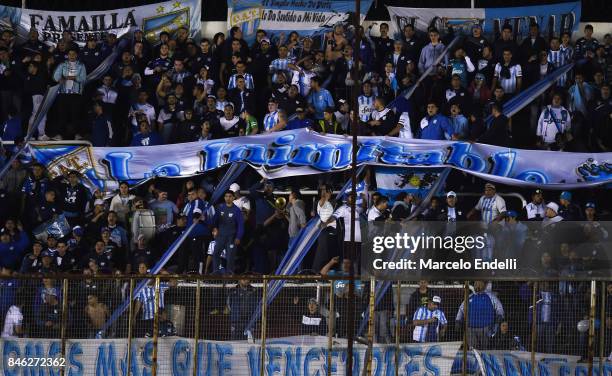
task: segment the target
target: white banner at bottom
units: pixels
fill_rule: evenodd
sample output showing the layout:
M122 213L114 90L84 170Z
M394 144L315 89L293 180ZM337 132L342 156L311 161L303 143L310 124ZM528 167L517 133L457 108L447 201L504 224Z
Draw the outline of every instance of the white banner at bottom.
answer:
M194 364L198 367L197 375L209 376L234 375L259 376L261 367L261 345L238 341L217 342L200 340L196 359L193 339L177 337L165 337L158 340L158 375L192 376ZM330 370L332 375L345 375L347 357L346 340L334 339L333 350L328 352L327 337L319 336L302 336L267 340L264 375L303 376L326 375L328 368L328 353L331 357ZM102 340L85 339L67 341L65 360L65 376L123 376L127 374L127 339L106 339ZM2 360L0 367L0 374L7 376L60 376L59 366L43 366L44 359L61 359L61 341L48 339L1 339ZM407 344L401 346L399 354L399 375L449 375L459 347L459 342ZM134 339L132 343L130 368L132 376L151 376L153 363L153 339ZM392 345L375 345L372 352L373 364L372 375L395 375L396 348ZM367 360L365 345L355 345L353 375L361 375ZM22 364L23 360L32 364Z
M517 376L528 375L553 376L585 376L589 375L589 365L585 363L579 363L580 356L535 353L535 366L531 360L531 353L526 351L480 351L474 350L482 376ZM603 364L599 364L599 358L595 357L593 367L593 375L604 376L608 376L612 375L612 362L606 362ZM535 369L535 373L531 372Z

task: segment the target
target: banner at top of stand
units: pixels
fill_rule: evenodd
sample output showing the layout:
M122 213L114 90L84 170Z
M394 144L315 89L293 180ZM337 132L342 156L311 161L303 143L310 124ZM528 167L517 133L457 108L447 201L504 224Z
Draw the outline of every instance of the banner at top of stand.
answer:
M566 31L572 33L578 30L581 13L581 1L552 4L516 7L484 8L433 8L387 7L391 18L390 27L390 35L399 36L404 26L409 24L414 25L416 30L426 32L429 27L435 27L443 34L451 30L470 35L473 25L480 25L483 29L484 33L495 38L499 35L504 24L512 25L513 36L520 41L529 35L529 27L531 23L537 23L540 28L540 33L547 39L553 36L557 36Z
M255 40L256 30L261 29L266 31L269 38L276 39L283 34L286 38L291 31L296 31L302 36L318 35L329 31L338 23L352 22L352 17L356 14L355 0L240 0L227 0L228 10L227 29L237 26L243 30L243 38L250 43ZM362 22L373 0L361 0L360 19Z
M142 30L149 41L154 42L159 40L159 34L163 31L173 33L182 27L187 29L191 38L199 37L201 28L201 2L197 0L173 0L134 7L99 11L61 12L12 7L0 5L0 29L12 29L19 40L27 40L29 31L35 28L39 33L39 37L44 44L55 45L62 37L62 33L66 31L71 33L75 42L80 45L84 45L88 37L92 37L97 41L103 40L108 33L115 33L118 37L135 30Z
M32 157L47 166L52 178L74 169L83 174L90 186L105 190L116 189L120 180L136 184L158 176L165 177L189 176L214 170L236 162L246 162L263 176L270 178L343 171L351 168L352 148L351 138L345 136L325 135L303 129L295 131L284 131L275 133L179 144L137 147L92 147L64 144L41 144L31 145ZM387 137L359 137L358 164L404 167L452 167L488 180L510 185L544 187L551 189L565 189L600 185L612 182L612 153L571 153L514 149L474 143L455 141L436 141Z

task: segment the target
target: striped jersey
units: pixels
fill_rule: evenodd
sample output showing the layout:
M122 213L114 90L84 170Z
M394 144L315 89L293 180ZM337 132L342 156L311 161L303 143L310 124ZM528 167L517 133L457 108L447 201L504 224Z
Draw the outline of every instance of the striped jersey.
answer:
M155 286L147 284L137 295L135 299L142 304L143 312L143 320L151 320L154 318L155 310ZM160 285L159 304L159 308L164 308L164 293L169 287L167 282L161 282Z
M310 85L311 79L318 75L313 71L304 70L300 71L294 71L292 78L292 85L298 85L301 96L307 97L310 92Z
M368 122L373 111L374 107L374 103L375 97L373 96L360 95L358 98L359 117L362 122Z
M278 59L273 60L270 65L270 70L271 72L282 71L287 71L289 70L288 65L293 63L293 60L286 58L285 59L281 58L276 58Z
M430 310L425 306L420 306L414 314L413 320L427 320L434 317L438 318L437 322L425 325L415 325L413 332L413 340L417 342L437 342L440 326L447 325L447 320L444 314L440 309Z
M548 62L552 64L556 68L560 67L571 62L573 50L570 48L560 49L555 51L551 50L548 51ZM557 81L557 85L561 87L565 87L568 81L568 73L563 74Z
M504 198L496 194L490 198L482 195L474 209L481 211L481 218L484 223L487 224L491 223L498 215L506 211L506 204Z
M517 81L518 77L522 77L522 70L520 64L513 65L509 67L510 73L510 78L501 77L502 64L497 63L494 70L494 75L498 80L505 93L510 94L517 92Z
M265 115L263 122L264 128L265 131L269 131L277 124L279 120L278 111L274 111Z
M241 76L244 78L245 82L245 87L249 90L254 90L254 81L252 75L248 73L244 73L242 74L235 74L231 76L229 80L227 89L230 90L236 87L237 86L236 82L238 77Z

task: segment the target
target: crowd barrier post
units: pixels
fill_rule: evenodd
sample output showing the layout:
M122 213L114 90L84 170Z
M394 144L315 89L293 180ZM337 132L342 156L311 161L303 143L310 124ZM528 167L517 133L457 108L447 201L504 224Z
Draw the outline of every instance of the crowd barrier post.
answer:
M201 306L200 308L201 303L200 298L201 300L201 281L199 278L197 281L195 295L195 321L194 344L194 357L193 376L197 376L198 372L198 364L199 348L198 344L199 340L200 324Z
M374 330L375 317L374 319L375 311L375 296L376 284L375 280L372 275L370 278L370 291L368 303L368 310L369 314L368 321L368 351L367 366L365 370L368 376L372 376L373 347L374 341Z
M159 315L160 293L160 280L159 276L155 276L155 302L154 311L153 334L152 332L153 340L153 345L152 368L152 376L157 376L158 360L158 343L159 321Z
M62 282L62 301L61 336L61 355L62 359L66 359L66 344L67 340L66 337L66 333L68 310L68 279L64 278ZM65 365L60 368L60 375L63 376L65 375Z
M535 357L537 342L537 295L539 286L537 281L533 283L532 290L532 303L531 312L532 316L531 329L531 346L530 350L531 354L531 369L532 375L535 375L536 368Z
M262 306L261 321L262 319L261 328L261 341L260 364L260 375L265 375L266 346L267 316L267 294L268 278L264 274L263 278L262 295L262 301L265 303Z
M333 281L328 281L330 282L329 295L329 303L328 326L328 341L327 348L328 346L327 357L327 375L331 376L332 360L333 343L333 339L335 328L335 318L334 286Z
M397 280L397 290L396 294L397 298L396 311L395 334L395 376L399 376L399 367L400 345L400 340L401 308L401 281Z
M464 294L463 305L464 311L463 334L463 343L462 348L463 346L462 363L462 376L467 376L467 365L468 343L468 334L469 312L469 281L464 281Z
M600 370L601 370L606 359L605 350L605 335L607 328L606 321L606 307L607 303L606 301L607 289L606 282L602 280L601 285L601 293L600 316L600 327L599 350L599 360Z
M129 297L130 301L128 309L128 329L127 348L126 371L126 375L129 376L131 375L131 364L132 360L131 356L132 354L131 350L132 346L133 326L133 306L134 280L135 279L131 278L129 284Z
M595 350L595 330L596 308L596 281L592 280L590 286L590 299L589 322L588 352L588 375L593 376L593 365Z

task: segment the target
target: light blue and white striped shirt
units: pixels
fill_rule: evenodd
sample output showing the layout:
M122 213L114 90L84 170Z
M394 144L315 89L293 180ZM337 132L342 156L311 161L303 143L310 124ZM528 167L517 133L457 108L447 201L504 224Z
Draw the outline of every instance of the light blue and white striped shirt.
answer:
M265 131L269 131L277 124L279 120L278 111L274 111L274 112L266 114L263 121Z
M288 65L293 63L293 60L288 58L278 58L274 60L273 60L270 65L270 70L271 72L282 71L287 71L289 70Z
M235 74L231 76L229 80L227 89L230 90L236 87L237 85L236 83L238 76L242 76L244 78L245 82L245 87L249 90L254 90L254 81L252 75L248 73L243 73L245 74Z
M571 48L566 48L562 50L561 49L556 51L550 50L548 52L548 62L552 64L556 69L572 61L572 52ZM557 81L557 85L561 87L565 87L568 81L568 72L560 77Z
M485 224L489 224L500 214L506 211L506 204L504 198L496 194L491 197L481 196L475 208L475 209L480 211L482 220Z
M447 325L447 320L444 314L440 309L436 309L432 311L425 306L420 306L414 314L413 320L427 320L436 317L438 320L436 327L435 325L436 335L436 339L437 337L441 326ZM413 340L417 342L426 342L427 336L427 332L429 325L415 325L413 332Z
M369 96L364 95L360 95L358 98L359 117L362 122L369 122L371 114L374 108L374 102L375 98L373 95Z
M518 90L517 85L517 81L518 77L522 77L522 70L520 64L513 65L509 67L510 74L510 78L501 77L502 64L497 63L494 70L494 76L498 79L500 86L504 89L504 93L509 94L515 94Z
M141 302L143 311L143 320L153 320L155 313L155 286L147 284L137 295L135 300ZM164 308L164 293L169 287L167 282L160 282L159 309Z

